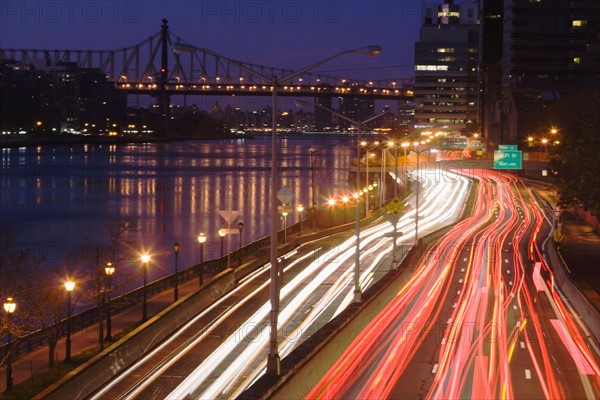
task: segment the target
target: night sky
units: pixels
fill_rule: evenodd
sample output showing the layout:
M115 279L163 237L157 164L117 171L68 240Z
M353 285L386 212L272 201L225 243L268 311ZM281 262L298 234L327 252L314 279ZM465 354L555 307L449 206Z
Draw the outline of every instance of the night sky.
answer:
M118 49L136 44L160 30L161 20L165 16L169 21L170 31L189 43L241 61L296 70L340 51L375 44L382 45L382 54L376 58L348 55L321 67L315 71L336 76L363 79L392 79L413 78L413 44L418 38L420 7L421 1L193 1L20 1L1 0L0 5L0 48L49 49L81 49L104 50Z

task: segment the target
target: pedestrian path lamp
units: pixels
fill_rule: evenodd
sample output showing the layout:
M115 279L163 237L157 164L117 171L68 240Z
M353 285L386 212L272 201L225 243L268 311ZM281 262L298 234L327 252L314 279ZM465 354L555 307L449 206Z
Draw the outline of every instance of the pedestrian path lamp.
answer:
M174 283L174 301L176 302L178 299L178 279L179 281L178 274L178 255L180 248L180 244L176 241L173 246L175 257L175 262Z
M197 238L200 245L200 256L199 277L199 285L203 285L203 269L202 262L203 264L204 243L205 243L207 239L205 234L204 233L200 233Z
M207 239L204 233L200 233L197 238L199 243L200 243L200 263L204 262L203 261L203 253L204 243L205 243Z
M300 203L297 207L298 216L299 226L298 236L301 236L302 224L302 213L304 209L304 206L301 204Z
M151 257L146 253L141 255L142 266L143 272L143 294L142 315L142 322L147 321L147 277L148 263Z
M335 205L335 199L330 199L328 200L329 210L329 227L331 228L333 225L333 208Z
M75 287L75 282L70 279L64 283L65 288L67 292L67 319L66 342L66 351L65 362L71 362L71 302L71 294Z
M12 358L11 337L11 332L9 327L8 334L8 342L7 346L8 350L7 360L6 375L6 391L8 391L12 388L13 380ZM9 297L3 305L3 307L7 315L8 326L10 324L12 315L16 308L16 304L13 299L14 298Z
M224 256L224 239L227 233L226 232L224 229L220 229L218 232L218 233L220 237L220 257L223 258Z
M110 262L108 262L105 267L105 272L107 280L107 320L106 327L107 331L106 336L106 340L112 340L111 325L111 286L112 278L115 272L115 266Z
M241 252L242 242L242 232L244 227L244 223L240 221L241 222L238 222L239 237L238 256L238 266L241 266L242 262L242 256Z

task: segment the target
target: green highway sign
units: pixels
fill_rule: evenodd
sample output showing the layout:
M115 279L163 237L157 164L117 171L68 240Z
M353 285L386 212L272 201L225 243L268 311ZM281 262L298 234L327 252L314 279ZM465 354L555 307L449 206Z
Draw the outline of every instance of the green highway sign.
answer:
M494 169L522 169L522 152L517 150L501 150L503 149L494 151Z
M466 138L451 137L447 137L443 139L441 147L444 149L462 149L467 148L468 143L468 139L465 137Z
M518 150L517 147L517 145L500 145L498 146L499 150L509 150L514 151Z

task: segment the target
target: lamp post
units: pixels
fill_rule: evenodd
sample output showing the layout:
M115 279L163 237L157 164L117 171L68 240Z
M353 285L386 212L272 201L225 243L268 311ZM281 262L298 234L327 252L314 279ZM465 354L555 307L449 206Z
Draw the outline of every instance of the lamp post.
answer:
M283 221L283 234L284 232L283 240L283 244L286 244L287 236L287 219L288 213L287 211L283 211L282 213Z
M241 252L242 244L242 232L244 227L244 223L240 221L241 222L238 222L239 237L238 256L238 266L241 266L242 262L242 256Z
M331 228L333 225L333 221L332 214L333 208L335 205L335 201L334 199L330 199L328 200L329 210L329 227Z
M143 293L142 316L142 322L147 321L147 273L148 263L151 257L147 253L143 253L140 258L142 262L143 276Z
M344 205L344 215L343 220L345 225L347 222L347 204L349 200L348 196L343 196L342 199L342 201Z
M175 257L175 263L174 284L174 302L178 301L178 279L179 281L178 274L178 255L180 248L180 244L176 241L173 246Z
M224 229L220 229L218 232L221 241L220 244L220 257L223 258L224 256L224 239L227 233L226 232Z
M202 267L203 259L203 252L204 244L206 241L206 236L204 233L200 233L197 238L200 245L200 255L199 276L199 286L203 285L203 265Z
M67 321L66 344L66 351L65 362L71 362L71 302L71 293L75 287L75 282L69 279L64 284L65 288L67 292Z
M11 337L11 332L9 327L8 334L8 346L7 344L8 352L7 358L6 377L6 391L8 391L12 388L13 380L12 358ZM3 305L4 309L7 315L8 326L11 322L11 317L16 308L16 304L13 299L14 298L9 297Z
M327 145L310 151L310 159L311 181L311 196L312 218L312 228L314 232L316 228L315 226L316 220L316 205L317 207L316 199L316 195L318 186L315 186L315 177L313 155L316 153L325 149L332 147L331 145ZM302 107L304 106L306 102L298 101L296 103L297 106Z
M270 320L270 334L269 355L267 361L267 373L276 375L280 375L280 359L278 351L278 337L279 293L279 269L277 257L277 220L278 212L277 195L278 177L277 156L278 152L277 139L277 95L280 85L288 82L334 59L347 54L354 54L376 56L381 52L381 46L370 46L363 48L348 50L340 52L283 77L267 76L252 69L246 65L228 59L229 62L234 64L241 70L271 85L272 99L272 104L271 179L271 225L270 258L271 267L270 274L270 301L271 305ZM184 44L176 43L173 47L173 52L179 52L200 50L206 52L207 50ZM223 58L220 54L210 52L214 55Z
M415 246L418 245L418 225L419 217L418 213L419 209L419 195L420 173L420 162L419 157L421 152L427 150L418 151L417 148L421 143L416 140L413 144L415 153L417 154L417 166L416 173L417 171L416 192L416 205L415 210L416 208L415 219Z
M105 267L105 272L107 279L107 316L106 329L107 331L105 340L112 340L111 325L111 303L110 305L111 297L111 285L112 277L115 271L115 268L111 262L108 262Z
M299 228L298 232L298 236L301 236L302 224L302 213L304 209L304 206L301 204L300 203L297 207L298 217Z

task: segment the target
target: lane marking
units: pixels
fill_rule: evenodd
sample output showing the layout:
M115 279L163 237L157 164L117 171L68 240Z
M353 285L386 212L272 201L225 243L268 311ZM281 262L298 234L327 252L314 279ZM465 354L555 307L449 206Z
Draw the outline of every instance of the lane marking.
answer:
M524 342L522 340L520 343L520 347L524 349L526 347Z
M531 379L531 371L529 369L525 369L525 378L529 380Z
M433 367L431 373L434 374L436 373L438 368L438 364L436 363Z

